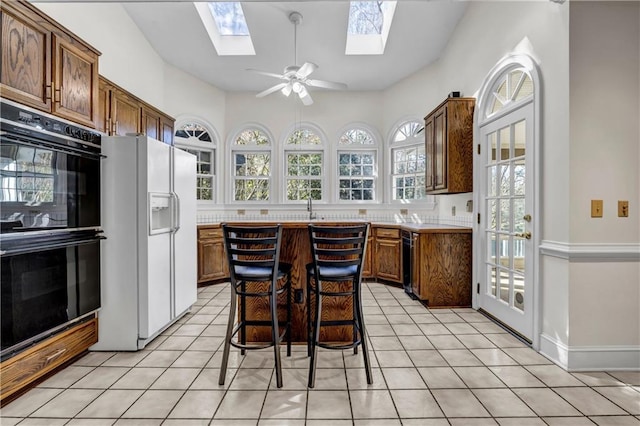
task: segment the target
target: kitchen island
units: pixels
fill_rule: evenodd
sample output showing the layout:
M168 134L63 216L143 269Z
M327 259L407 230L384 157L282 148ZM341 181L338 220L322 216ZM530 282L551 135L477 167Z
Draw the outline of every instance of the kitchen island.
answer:
M381 223L373 222L371 228L363 272L366 278L377 278L400 286L404 279L411 277L416 283L419 296L421 287L429 290L421 293L432 295L433 301L429 306L469 306L471 298L471 228L450 225ZM312 261L307 225L311 222L302 220L262 221L228 221L228 223L253 226L282 224L283 231L280 261L292 264L292 338L294 342L306 342L306 264ZM208 239L199 242L199 271L216 271L216 281L228 279L220 223L197 226L199 235ZM351 299L324 297L322 317L338 320L351 318L353 305ZM344 342L352 340L352 328L346 327L326 327L321 330L321 340L326 341ZM247 304L247 312L251 319L268 320L270 316L267 299L256 299ZM402 231L408 231L416 240L416 250L412 251L413 262L403 262L402 243L400 236ZM264 327L250 327L247 332L247 341L266 341L270 339L270 331ZM330 226L341 226L366 222L356 220L344 221L321 220L312 222ZM427 249L442 251L440 256L430 255L434 261L424 262L415 256L428 256ZM279 301L279 311L284 319L286 299L284 293ZM412 271L404 271L403 264L414 264ZM427 287L432 275L436 286ZM435 297L440 292L444 297ZM447 260L442 259L442 255L447 256Z

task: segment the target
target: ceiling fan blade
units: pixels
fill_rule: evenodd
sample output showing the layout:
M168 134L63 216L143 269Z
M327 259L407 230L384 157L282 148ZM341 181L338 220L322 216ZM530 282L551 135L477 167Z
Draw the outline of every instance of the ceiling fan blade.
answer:
M315 64L310 62L305 62L299 69L296 73L296 77L300 79L303 79L309 75L316 69L319 67Z
M259 98L263 97L275 92L284 88L289 83L281 83L267 89L264 91L257 94L256 97Z
M291 83L287 83L282 89L281 91L284 95L288 97L291 94L292 90L292 85Z
M307 87L302 86L302 88L298 94L302 102L305 106L308 106L313 104L313 100L310 95L306 88Z
M320 80L309 79L305 82L310 86L335 90L345 90L349 87L346 84L342 83L333 82Z
M246 69L246 71L254 72L255 73L268 76L277 78L281 79L285 79L286 78L284 75L280 74L273 73L259 70L255 69Z

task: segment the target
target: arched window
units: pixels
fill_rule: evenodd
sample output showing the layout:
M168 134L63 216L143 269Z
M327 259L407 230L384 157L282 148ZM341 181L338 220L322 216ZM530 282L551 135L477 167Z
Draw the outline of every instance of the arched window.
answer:
M200 201L215 201L217 196L216 185L216 155L217 141L213 130L207 125L201 122L194 120L188 120L181 123L177 123L174 138L174 142L177 147L196 156L197 176L197 199Z
M377 145L376 140L371 131L360 126L350 126L340 136L338 143L337 157L338 163L338 201L374 201L379 197L376 197L377 165Z
M287 135L284 145L285 168L284 173L285 189L285 201L297 201L310 199L315 200L323 200L324 162L324 142L319 130L310 125L296 126L298 127Z
M233 202L262 202L271 200L270 188L272 175L271 150L272 146L271 138L264 129L255 125L245 128L236 134L232 141Z
M527 98L533 95L533 83L528 71L521 67L518 67L507 72L500 80L492 92L492 98L488 100L484 118L488 118L505 109L516 105Z
M398 125L392 135L391 144L391 201L400 201L421 200L425 198L426 191L425 182L426 161L424 131L424 124L416 120L408 120Z

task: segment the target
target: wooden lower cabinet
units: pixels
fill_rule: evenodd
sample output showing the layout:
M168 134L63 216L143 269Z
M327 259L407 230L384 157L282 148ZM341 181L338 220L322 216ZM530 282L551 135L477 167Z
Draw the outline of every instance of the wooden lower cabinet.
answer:
M70 360L85 351L98 340L98 319L94 318L88 321L83 322L61 332L6 360L0 364L0 373L1 391L0 400L4 402L6 398L10 397L50 371Z
M413 233L412 269L412 286L414 294L430 307L470 307L471 303L472 241L472 235L470 230L466 232L446 232Z
M225 279L229 279L229 274L228 263L225 252L223 234L219 224L214 226L198 226L198 283Z
M398 283L402 283L403 270L402 269L402 242L399 228L391 228L375 227L374 273L376 277L382 279Z

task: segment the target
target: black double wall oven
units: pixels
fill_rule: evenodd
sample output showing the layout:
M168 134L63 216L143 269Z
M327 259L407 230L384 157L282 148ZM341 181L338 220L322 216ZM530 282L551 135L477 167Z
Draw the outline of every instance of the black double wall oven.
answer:
M93 316L100 306L100 242L102 238L100 226L100 134L0 98L0 202L1 346L0 359L4 360L45 338L71 325Z

